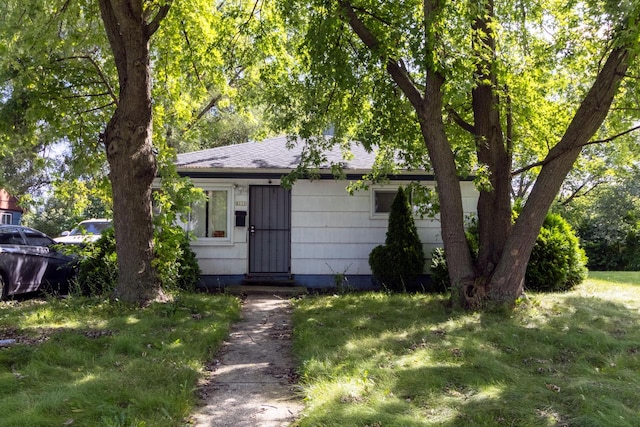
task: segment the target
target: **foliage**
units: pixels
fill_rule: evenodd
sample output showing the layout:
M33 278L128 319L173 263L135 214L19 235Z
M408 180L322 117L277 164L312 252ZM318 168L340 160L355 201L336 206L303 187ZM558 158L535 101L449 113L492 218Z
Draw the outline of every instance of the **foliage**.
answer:
M375 247L369 255L369 264L374 276L385 288L397 292L404 291L413 287L418 276L423 273L424 261L423 247L418 235L411 209L403 189L399 186L397 194L391 206L388 223L385 244Z
M573 229L562 217L556 214L548 214L534 246L527 269L525 279L525 287L531 290L556 292L570 290L582 282L587 277L587 270L586 266L587 260L585 252L580 246L579 241Z
M139 0L127 5L106 0L92 1L27 0L23 2L4 2L0 7L0 33L7 41L0 50L0 160L18 153L11 148L18 145L23 153L41 152L40 147L64 146L69 149L69 155L59 156L61 166L50 181L83 180L92 175L99 179L108 176L114 189L114 224L132 243L118 245L118 251L127 255L120 258L120 283L117 290L120 298L146 300L161 296L151 262L151 252L144 249L152 242L149 190L156 171L156 157L173 160L175 152L209 140L213 132L221 133L226 142L234 142L262 132L261 107L249 108L257 99L259 70L264 61L279 54L281 40L286 34L274 19L270 6L243 2L223 2L215 7L205 0L176 3ZM224 124L243 122L244 132L233 136ZM137 69L144 64L144 73L127 74L134 60ZM116 149L111 145L116 134L127 141ZM118 114L126 114L129 126L118 129L125 122L117 119ZM135 43L139 46L135 56L125 51ZM105 147L109 147L110 171L106 167ZM15 156L18 164L23 166L22 157ZM135 267L139 261L145 268Z
M194 410L197 399L195 392L211 359L229 332L230 325L239 318L240 304L238 299L224 295L194 294L182 292L167 304L152 304L145 308L134 307L101 298L83 298L13 301L0 304L0 329L2 337L18 338L18 344L0 349L0 410L3 427L76 425L85 426L181 426Z
M198 283L200 282L200 268L195 254L190 245L190 240L188 234L179 227L174 226L156 233L155 242L156 257L154 258L153 265L158 271L159 276L164 288L169 290L174 289L195 291Z
M83 247L68 247L67 250L76 253L79 258L78 265L78 273L72 293L85 296L106 296L111 295L117 283L118 275L118 270L116 249L115 233L113 227L103 231L100 238L97 241L90 243Z
M436 179L443 239L449 254L451 279L464 299L453 302L464 306L481 306L475 299L487 299L513 305L521 293L529 254L553 200L583 150L595 162L614 140L636 127L637 116L638 46L637 4L603 1L560 3L551 1L533 2L412 1L288 0L278 4L291 33L296 56L285 71L265 79L274 106L267 112L285 130L306 137L317 136L330 125L336 130L333 140L311 139L318 150L353 139L395 163L379 162L384 175L402 170L432 170ZM480 194L478 256L474 260L465 241L463 196L459 191L459 180L473 175ZM623 164L637 155L629 138L621 155L607 166ZM528 200L515 224L511 220L513 194ZM594 163L587 170L602 174L607 170ZM311 167L318 156L309 156L305 165ZM376 171L362 179L376 178ZM574 176L575 184L584 177Z
M442 293L449 291L451 287L450 284L449 276L444 248L438 247L431 252L430 273L432 282L435 291Z
M300 364L301 391L306 403L304 415L296 424L302 427L315 426L486 426L509 425L519 426L588 425L594 426L637 425L640 421L640 403L636 397L640 381L640 360L637 355L640 338L640 314L639 273L608 273L591 277L573 291L565 293L532 294L507 316L501 313L467 313L448 309L445 297L436 295L364 293L336 297L328 296L301 299L294 302L294 348Z
M554 292L570 290L582 282L586 277L588 271L586 267L587 259L584 249L580 247L580 244L575 232L567 221L557 214L550 213L546 217L535 244L527 268L525 278L525 289L536 291ZM437 248L432 252L430 268L433 281L437 289L447 290L451 288L446 260L443 248ZM477 223L472 223L467 230L467 238L477 254Z
M180 227L175 226L164 228L161 232L157 232L154 241L156 255L153 262L159 273L159 278L165 290L180 290L195 291L200 279L200 269L195 254L191 248L188 236ZM73 293L85 296L109 296L114 290L117 283L118 273L116 246L114 229L110 228L103 233L100 239L81 248L67 248L67 251L75 252L79 258L78 267L78 275L74 285Z
M71 231L80 221L92 218L112 218L110 187L105 179L89 181L71 180L67 182L61 181L53 184L53 191L45 196L39 197L32 200L29 207L22 220L23 224L39 230L51 236L58 236L64 231Z
M590 270L629 270L634 271L640 269L640 249L638 245L640 230L640 189L638 185L639 173L638 167L630 164L623 173L618 172L615 176L605 182L596 183L589 192L570 198L564 203L555 207L555 211L568 220L576 230L589 259L588 266Z

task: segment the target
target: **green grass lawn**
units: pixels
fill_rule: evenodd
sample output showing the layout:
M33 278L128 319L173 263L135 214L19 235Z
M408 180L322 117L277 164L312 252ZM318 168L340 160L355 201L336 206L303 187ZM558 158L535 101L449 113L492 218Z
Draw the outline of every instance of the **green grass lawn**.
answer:
M173 303L154 305L144 309L132 309L116 303L80 298L0 302L0 339L15 338L18 344L0 348L0 426L13 426L182 426L196 402L195 390L206 364L228 333L230 324L239 317L240 305L236 298L201 294L180 294Z
M640 426L640 273L591 273L587 281L572 292L561 294L529 294L511 314L454 312L446 307L444 297L429 295L392 295L376 293L310 297L297 301L294 316L294 348L300 364L301 389L307 404L300 426L590 426Z
M309 297L296 301L294 347L300 364L301 386L307 406L299 426L468 426L472 425L545 426L640 426L640 273L591 273L589 280L569 294L530 294L511 314L475 313L448 310L445 297L429 295L393 295L375 293ZM0 426L183 426L196 402L196 386L207 364L239 315L239 300L224 295L182 294L173 302L135 310L116 303L80 298L23 301L0 303L0 339L17 338L19 343L0 349Z

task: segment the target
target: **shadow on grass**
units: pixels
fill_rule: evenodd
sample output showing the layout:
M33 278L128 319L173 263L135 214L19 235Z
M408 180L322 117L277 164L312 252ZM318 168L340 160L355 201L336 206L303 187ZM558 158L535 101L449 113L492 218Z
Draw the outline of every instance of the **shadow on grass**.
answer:
M640 316L637 311L604 299L557 295L546 309L534 303L518 309L509 316L487 313L449 312L440 297L366 294L336 298L323 298L300 305L295 314L295 347L302 364L301 376L306 386L309 407L300 425L391 425L404 426L433 425L452 426L475 425L640 425Z
M78 304L74 301L51 303L29 302L0 310L0 336L10 334L17 340L17 344L0 349L0 410L3 426L100 425L179 425L194 403L195 396L193 392L204 365L227 334L230 323L238 318L239 306L232 298L185 296L172 303L154 306L144 309L134 309L109 303Z

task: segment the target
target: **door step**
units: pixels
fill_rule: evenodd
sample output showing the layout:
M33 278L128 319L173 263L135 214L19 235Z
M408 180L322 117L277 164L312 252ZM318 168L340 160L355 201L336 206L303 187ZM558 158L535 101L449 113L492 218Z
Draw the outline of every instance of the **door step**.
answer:
M243 285L232 285L224 288L224 292L234 295L271 295L285 298L295 296L302 295L307 293L307 288L300 286L288 286L266 285L259 284L247 285L241 284Z
M284 274L286 275L259 275L251 276L247 275L242 281L241 284L250 286L253 285L282 286L291 286L295 284L295 281L292 275Z

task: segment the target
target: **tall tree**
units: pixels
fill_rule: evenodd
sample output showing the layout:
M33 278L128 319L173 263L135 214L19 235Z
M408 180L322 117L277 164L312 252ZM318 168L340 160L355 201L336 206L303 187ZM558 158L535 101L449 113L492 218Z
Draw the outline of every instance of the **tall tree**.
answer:
M170 171L176 150L206 145L211 122L236 114L253 123L252 109L245 108L256 96L259 64L280 54L280 40L286 33L265 1L254 2L194 0L172 4L162 0L26 0L0 3L0 34L5 42L0 50L0 159L20 151L29 153L39 142L43 147L59 144L70 149L56 178L62 182L80 178L83 182L108 174L113 194L113 209L120 266L120 280L116 296L134 302L143 303L163 295L152 268L151 181L158 171Z
M142 0L99 0L100 10L118 73L119 91L115 111L108 123L102 136L109 163L113 197L114 227L116 235L116 249L118 256L118 283L115 296L130 302L145 303L161 297L162 291L152 261L154 256L151 193L151 185L157 173L156 152L152 143L152 109L151 86L150 41L169 11L171 2L146 2Z
M478 306L486 302L513 303L522 292L527 263L543 220L562 184L583 149L600 132L612 132L612 125L629 125L635 113L602 126L624 81L623 91L628 92L636 70L630 68L637 53L640 6L635 2L592 1L563 4L553 1L469 1L413 0L398 2L379 0L290 0L282 8L302 39L297 52L303 52L289 82L289 96L275 116L294 124L302 133L315 133L329 122L335 125L337 137L355 137L370 146L389 147L405 153L404 161L411 167L432 167L437 181L443 241L457 303ZM479 253L475 261L466 242L459 179L471 172L477 175L480 194L478 205ZM534 172L532 185L519 219L512 225L511 206L513 163L532 158L535 164L520 169ZM421 154L424 147L428 154L428 164L420 163Z

